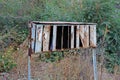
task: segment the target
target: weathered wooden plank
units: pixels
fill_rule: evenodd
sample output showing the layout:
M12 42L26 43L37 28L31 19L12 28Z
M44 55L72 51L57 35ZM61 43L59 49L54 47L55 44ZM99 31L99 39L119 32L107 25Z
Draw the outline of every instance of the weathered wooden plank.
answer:
M72 25L71 28L71 48L74 48L74 25Z
M79 38L79 30L80 26L78 25L77 24L76 35L76 48L79 48L79 41L80 43Z
M42 37L43 29L43 25L37 25L36 38L36 44L35 53L40 52L41 52L42 48Z
M63 38L64 30L64 26L62 26L62 30L61 41L61 50L63 47Z
M36 37L37 25L35 25L35 31L34 35L35 33L34 44L34 51L35 53L36 45Z
M46 25L44 26L43 37L43 51L48 51L49 50L49 46L50 36L50 27L51 29L50 25Z
M83 49L84 48L88 48L89 46L89 25L80 25L80 37Z
M84 33L84 25L80 25L79 32L81 43L83 48L85 46L84 43L84 36L85 38Z
M69 33L69 25L68 28L68 49L69 47L69 36L70 38Z
M31 33L32 43L32 50L34 50L35 40L35 24L31 24L31 29L32 35Z
M48 22L44 21L33 21L33 23L42 24L44 24L49 25L47 24L52 25L60 25L64 26L62 25L66 26L70 25L68 26L73 25L85 25L83 24L87 25L85 24L90 25L96 25L96 23L92 23L80 22L69 22L57 21L51 21L53 22L46 21Z
M90 25L90 47L96 47L96 25Z
M56 50L56 43L57 31L57 26L55 24L53 27L53 33L52 46L53 48L52 49L53 51Z
M89 25L85 25L84 28L84 47L82 48L88 48L89 46Z

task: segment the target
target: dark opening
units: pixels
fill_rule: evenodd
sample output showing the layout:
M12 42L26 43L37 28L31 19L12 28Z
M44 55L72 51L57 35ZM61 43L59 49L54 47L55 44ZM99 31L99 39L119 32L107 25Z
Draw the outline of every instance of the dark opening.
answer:
M51 26L50 31L50 37L49 46L49 50L52 50L53 48L52 42L53 36L53 26Z
M62 30L62 26L57 26L57 38L56 45L56 49L61 49L61 42Z
M68 27L69 31L69 48L71 48L71 27L69 26L68 25L69 29Z
M79 46L82 47L83 47L80 37L79 39Z
M68 48L68 26L64 26L63 35L63 47L64 49Z
M57 50L64 49L70 49L71 47L71 26L56 26L57 28L56 43L56 48ZM53 26L49 26L51 27L50 30L50 37L49 46L49 50L52 51L53 47L52 43L53 35ZM74 48L76 48L76 34L77 26L74 26ZM79 40L79 47L83 47L80 37Z

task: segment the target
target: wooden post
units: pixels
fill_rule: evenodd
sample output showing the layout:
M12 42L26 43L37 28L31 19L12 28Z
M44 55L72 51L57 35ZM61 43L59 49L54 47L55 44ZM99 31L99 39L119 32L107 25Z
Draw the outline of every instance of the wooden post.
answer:
M80 43L79 38L79 27L81 26L77 25L76 34L76 48L79 48L79 41Z
M57 31L57 26L55 24L53 27L53 33L52 46L53 48L52 49L53 51L56 50L56 43Z
M96 25L90 25L90 47L96 47Z
M31 80L31 65L30 56L28 56L28 80Z
M43 39L43 51L48 51L49 50L49 46L50 36L50 25L46 25L44 26Z
M43 25L37 25L36 38L36 46L35 53L40 52L41 52L42 48L42 37L43 29Z
M98 78L97 67L96 54L96 53L95 49L92 49L93 59L93 64L94 76L94 80L98 80Z
M74 25L72 25L71 28L71 48L74 48Z
M30 59L32 52L32 23L29 23L28 26L30 29L29 33L28 46L29 47L28 50L28 80L31 80L31 64Z

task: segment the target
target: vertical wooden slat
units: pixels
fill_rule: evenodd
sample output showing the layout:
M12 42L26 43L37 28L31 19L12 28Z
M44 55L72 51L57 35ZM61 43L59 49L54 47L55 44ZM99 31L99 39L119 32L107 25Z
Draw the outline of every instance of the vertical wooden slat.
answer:
M74 25L72 25L71 28L71 48L74 48Z
M90 47L96 47L96 25L90 25Z
M32 50L34 50L35 38L35 24L32 23L31 26L32 35L31 33L32 42Z
M49 46L50 36L50 27L51 29L50 25L46 25L44 26L43 39L43 51L48 51L49 50Z
M57 26L55 24L53 27L53 37L52 44L53 48L52 49L53 51L56 50L56 43L57 31Z
M85 46L84 43L84 25L80 25L79 32L81 43L83 48Z
M77 25L76 34L76 48L79 48L79 25Z
M80 25L80 37L83 49L84 48L88 48L89 46L89 25Z
M85 25L84 28L84 48L88 48L89 46L89 25Z
M34 51L35 53L36 45L36 37L37 25L35 23L35 31L34 35L35 33L35 37L34 40L35 38L34 43Z
M69 25L68 27L68 49L69 47Z
M64 26L62 26L62 30L61 41L61 49L63 49L63 38L64 30Z
M43 29L43 25L37 25L36 38L36 47L35 52L38 53L36 52L41 52L42 48L42 37Z

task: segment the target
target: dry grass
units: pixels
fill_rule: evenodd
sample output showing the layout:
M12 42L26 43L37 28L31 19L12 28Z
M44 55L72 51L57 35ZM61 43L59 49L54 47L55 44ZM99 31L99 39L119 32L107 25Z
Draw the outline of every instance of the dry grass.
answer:
M33 54L31 60L31 72L33 80L94 80L93 75L92 58L91 49L87 50L83 50L79 52L72 51L75 52L71 55L72 52L64 53L66 54L65 58L59 61L51 63L42 62L39 60L37 59L39 58L38 55ZM16 59L17 63L17 67L11 71L8 77L8 80L27 80L27 52L28 51L20 49L19 51ZM120 80L120 78L117 72L118 72L118 66L115 67L116 72L113 76L113 74L106 73L108 72L104 69L106 68L102 69L102 76L100 76L101 72L100 74L100 66L98 65L99 80ZM23 53L26 53L26 54L23 55ZM25 46L24 49L26 48L27 49Z
M75 55L73 52L72 56L70 53L67 53L67 56L63 59L59 61L51 63L47 63L36 60L38 57L39 56L33 55L32 54L31 63L31 67L32 77L36 79L34 80L40 80L38 79L43 80L93 80L93 76L92 61L91 54L88 54L87 50L86 52L82 52L85 54L80 54L76 53ZM25 78L23 79L27 80L27 56L19 54L19 56L17 60L18 64L17 69L16 67L16 71L17 72L13 73L17 75L14 77L12 75L12 79L14 80L19 79L23 80L21 79ZM11 79L11 76L10 77Z

